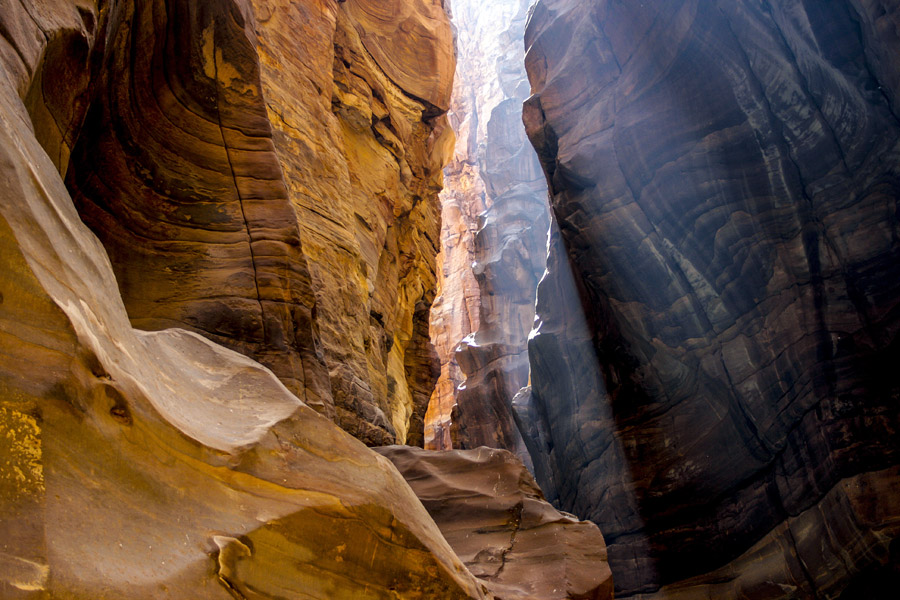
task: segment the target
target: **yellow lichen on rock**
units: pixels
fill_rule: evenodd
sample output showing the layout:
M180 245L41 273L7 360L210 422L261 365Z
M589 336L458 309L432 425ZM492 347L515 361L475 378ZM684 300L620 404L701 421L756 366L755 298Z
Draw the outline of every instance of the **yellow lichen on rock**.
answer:
M23 496L35 496L44 493L44 480L40 431L37 421L34 417L13 408L0 404L0 497L3 501L12 502Z

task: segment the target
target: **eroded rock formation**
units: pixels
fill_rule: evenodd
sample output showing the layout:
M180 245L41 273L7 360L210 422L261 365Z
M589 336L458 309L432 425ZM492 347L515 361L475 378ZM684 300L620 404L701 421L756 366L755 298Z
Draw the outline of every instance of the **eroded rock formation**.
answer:
M377 452L391 460L408 481L450 544L474 575L485 581L496 596L507 600L526 599L562 599L607 600L613 597L612 579L606 561L606 551L602 536L595 525L558 511L548 503L523 463L510 452L484 447L476 449L433 452L405 446L378 447Z
M147 333L132 328L104 247L81 221L57 167L38 142L23 99L44 48L30 43L65 38L90 38L91 9L28 3L4 7L2 60L4 75L0 89L0 460L0 595L4 598L214 598L337 597L490 598L455 555L415 496L389 463L305 405L268 370L255 361L181 328Z
M3 3L0 24L0 460L0 598L492 598L455 555L424 508L392 465L297 398L327 406L331 386L314 387L330 358L316 355L314 276L299 231L297 213L269 120L279 105L264 103L252 18L261 5L226 2L70 2ZM426 319L405 297L392 299L385 327L405 317L410 335L397 334L401 364L416 345L414 320ZM428 163L440 142L425 121L410 135L422 157L409 181L428 188ZM390 250L408 252L408 274L424 269L410 240L420 240L413 206ZM311 13L340 20L368 5L307 4ZM62 174L103 236L115 260L81 220ZM423 106L447 83L442 73L433 83L425 79L414 90ZM391 52L390 80L409 84L401 53ZM207 340L209 336L271 364L285 383L253 359ZM205 334L177 328L145 332L132 327L143 317L150 328L182 324ZM129 298L130 316L119 290L156 295ZM113 264L132 280L117 283ZM427 12L440 4L407 4ZM419 212L435 204L421 196ZM411 16L403 31L417 31ZM322 102L330 110L332 88Z
M506 0L490 4L459 0L453 4L459 54L452 116L458 135L455 157L446 170L446 188L442 193L444 266L441 290L432 319L432 334L442 359L442 375L433 398L427 435L435 435L434 447L474 448L482 445L510 449L530 462L510 410L513 396L528 383L527 337L533 325L536 286L545 265L548 218L546 182L521 124L521 105L528 94L522 47L528 0Z
M64 34L66 63L60 67L52 42L28 99L42 142L59 163L80 213L108 249L132 324L143 329L185 327L263 362L299 397L369 444L422 441L424 412L437 369L427 337L428 311L433 297L441 170L453 136L445 120L454 63L450 23L440 1L342 2L107 2L99 19L85 7L87 38L73 42ZM64 66L75 74L71 90L58 84Z
M516 401L540 485L559 506L597 522L607 539L612 570L620 597L715 598L836 597L898 557L887 548L900 533L898 385L891 368L900 358L900 159L896 47L900 7L886 2L714 1L643 2L539 0L526 30L527 62L533 92L523 117L548 176L560 231L537 302L541 324L530 346L533 390Z

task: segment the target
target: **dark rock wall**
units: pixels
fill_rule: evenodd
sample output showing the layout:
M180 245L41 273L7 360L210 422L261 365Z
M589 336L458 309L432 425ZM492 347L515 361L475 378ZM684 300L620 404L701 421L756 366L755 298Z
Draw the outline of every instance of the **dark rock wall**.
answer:
M808 596L836 594L859 570L888 559L887 544L897 531L889 527L876 536L864 533L897 521L890 511L874 522L861 518L858 501L824 501L840 481L878 471L881 485L862 501L878 505L897 475L889 468L899 462L898 385L891 369L900 358L900 184L897 38L900 8L888 2L712 1L644 2L540 0L526 30L526 63L534 95L525 103L524 120L547 174L561 236L537 301L540 326L530 346L533 390L516 402L540 484L565 509L595 520L609 543L610 562L620 594L627 595L717 569L782 530L783 546L766 565L766 576ZM744 581L728 593L782 598ZM568 263L574 272L570 296L559 296ZM836 520L855 524L837 531L829 528ZM572 313L584 309L583 329Z

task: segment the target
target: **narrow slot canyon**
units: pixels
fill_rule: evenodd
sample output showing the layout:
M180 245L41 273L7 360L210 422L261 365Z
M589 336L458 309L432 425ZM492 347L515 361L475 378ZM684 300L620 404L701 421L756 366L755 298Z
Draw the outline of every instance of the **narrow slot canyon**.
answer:
M604 0L16 0L0 7L0 600L194 599L437 600L894 600L900 587L900 386L891 371L900 359L900 3L893 0L690 0L638 2Z
M431 311L431 337L441 361L441 373L426 414L425 448L438 449L492 447L510 450L530 465L531 460L514 419L512 406L515 395L529 385L527 343L534 322L537 285L546 267L549 208L546 181L535 152L527 137L520 113L530 91L524 64L524 33L529 0L495 2L488 8L481 3L466 0L453 3L453 19L456 27L457 68L449 119L457 135L454 157L444 171L444 187L440 196L442 207L442 252L439 256L438 295Z

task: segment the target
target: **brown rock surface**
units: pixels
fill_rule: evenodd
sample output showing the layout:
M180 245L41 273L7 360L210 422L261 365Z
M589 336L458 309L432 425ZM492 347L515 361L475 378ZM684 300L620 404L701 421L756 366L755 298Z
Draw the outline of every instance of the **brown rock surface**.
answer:
M401 446L391 446L376 449L397 466L440 528L447 540L473 574L485 581L498 599L612 599L612 580L606 561L606 550L603 538L596 526L554 509L546 500L522 462L508 451L488 448L436 452Z
M610 562L620 597L655 591L665 598L836 597L888 562L891 539L897 537L896 465L900 459L899 389L891 368L900 360L900 208L900 121L897 116L896 5L882 1L647 2L539 0L527 28L527 65L534 95L525 106L525 121L551 183L552 204L561 232L537 300L540 325L530 347L533 390L516 401L539 482L553 502L599 524L609 545Z
M0 321L0 598L217 598L336 597L485 598L481 585L464 569L410 489L388 462L299 401L266 369L250 359L181 329L145 333L131 328L104 248L81 222L55 165L36 141L27 111L10 78L0 88ZM6 23L14 43L21 32Z
M442 375L432 400L428 434L438 438L430 448L473 448L484 445L512 450L530 462L510 409L513 396L528 383L527 337L533 325L536 286L545 265L548 218L546 182L521 122L521 105L528 93L523 61L522 39L528 2L524 0L502 0L488 5L468 0L458 0L453 6L459 56L452 115L458 136L454 161L446 168L445 189L442 193L444 267L440 294L432 320L432 335L442 360Z
M453 64L449 21L440 3L366 2L291 2L242 0L233 2L113 3L90 25L103 33L88 36L76 89L63 95L45 78L31 110L36 122L70 123L64 132L41 140L52 155L57 155L82 217L107 246L132 323L147 330L183 326L263 362L297 395L367 443L422 442L422 419L436 368L427 337L428 310L433 296L440 172L451 137L443 116ZM403 15L402 30L421 41L424 60L410 55L409 40L379 18L380 10ZM78 118L89 102L83 128ZM75 105L74 117L59 109Z
M441 169L448 160L454 138L443 114L449 102L449 88L454 66L450 22L439 1L429 0L377 2L350 0L344 3L301 3L269 0L254 3L259 23L257 29L263 87L278 153L297 216L316 295L316 324L331 378L338 423L368 443L423 443L423 416L437 376L437 363L428 339L428 317L435 290L435 256L438 250ZM302 94L298 94L297 82L305 82Z
M0 597L88 599L235 598L491 598L454 554L417 498L392 465L303 403L272 372L253 360L182 328L150 332L132 329L106 249L81 221L60 174L83 112L84 71L59 80L60 74L75 65L95 69L85 50L107 41L112 54L126 36L147 52L134 58L132 76L147 55L159 60L150 23L172 27L162 38L172 43L187 30L185 53L167 65L188 70L211 38L216 65L235 64L252 45L218 46L239 15L220 11L231 3L111 3L99 15L89 3L45 2L2 3L0 15L0 331ZM275 212L254 222L249 242L228 228L241 201L263 200L239 195L245 184L265 195L280 187L271 145L250 116L234 131L167 107L188 119L196 142L178 146L178 132L159 123L158 138L130 151L163 154L169 144L198 153L178 163L187 171L184 181L161 171L162 183L200 186L217 182L214 172L188 160L221 160L228 145L203 144L198 136L217 131L242 150L231 155L263 169L257 177L238 175L220 205L189 204L199 219L222 212L222 231L193 230L200 243L234 239L234 257L259 256L268 268L300 246L283 240L285 197L266 195ZM303 281L302 262L292 272L270 271L236 260L256 275L265 294ZM158 181L140 170L149 163L136 159L118 168L136 170L130 191L147 192ZM99 104L138 101L128 95L170 90L127 85ZM249 100L259 91L242 75L229 80L232 86L248 85L239 98ZM105 59L106 77L116 78L116 60ZM122 119L116 125L138 127L146 121ZM201 71L192 82L220 81ZM181 7L178 22L164 18ZM185 233L170 223L162 231ZM292 318L307 305L292 306ZM240 304L231 294L222 302Z
M346 8L367 50L389 78L405 92L442 110L449 109L455 62L452 31L448 24L444 0L350 0Z

